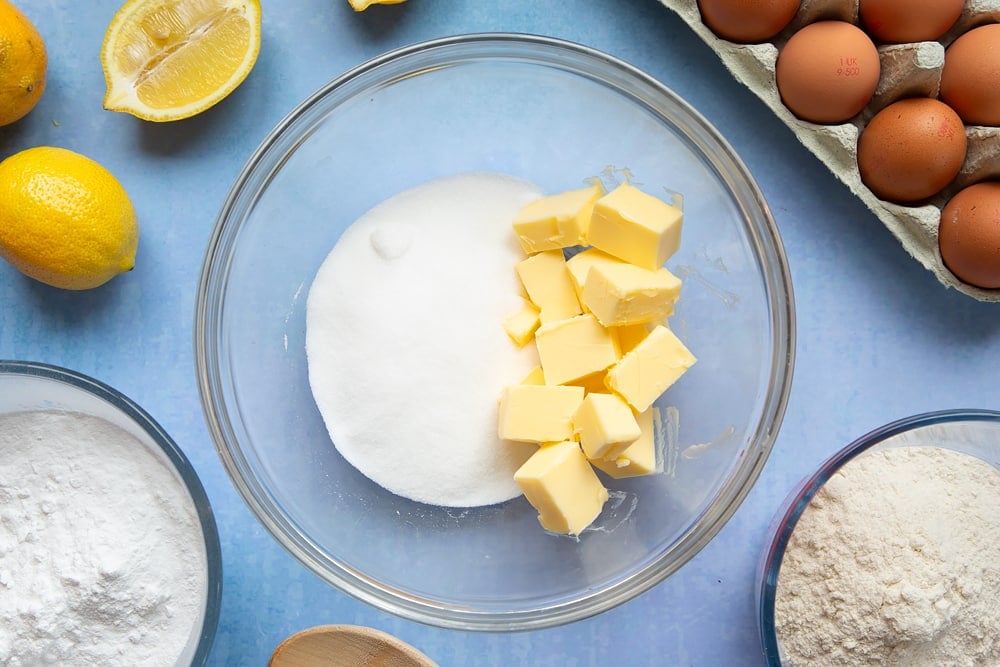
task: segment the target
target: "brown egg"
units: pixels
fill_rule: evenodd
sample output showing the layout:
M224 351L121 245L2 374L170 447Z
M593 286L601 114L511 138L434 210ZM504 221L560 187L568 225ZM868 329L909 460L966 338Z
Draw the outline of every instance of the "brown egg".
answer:
M859 136L857 161L863 183L879 198L898 203L914 203L936 194L955 178L965 159L967 145L963 122L952 109L938 100L927 98L908 98L891 104L875 115Z
M704 23L719 37L730 41L744 43L757 43L766 41L784 29L799 10L800 0L698 0L699 9Z
M964 0L860 0L859 9L860 18L865 29L875 39L888 43L904 43L936 40L951 28L961 15L964 5Z
M975 184L962 190L953 197L943 209L939 229L939 248L944 263L955 276L966 283L988 289L1000 289L1000 180Z
M946 50L940 88L940 97L959 114L966 123L972 125L1000 126L1000 24L990 24L975 28L960 36Z
M802 119L818 123L838 123L846 121L860 112L870 100L877 86L880 74L880 63L878 53L870 38L857 27L843 21L821 21L804 27L793 35L779 53L776 65L776 83L783 102L793 114Z

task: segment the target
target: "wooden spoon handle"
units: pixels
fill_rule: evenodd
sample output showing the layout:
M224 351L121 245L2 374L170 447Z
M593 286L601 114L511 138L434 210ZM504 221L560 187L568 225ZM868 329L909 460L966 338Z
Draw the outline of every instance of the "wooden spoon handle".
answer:
M436 667L436 663L415 648L393 636L373 628L349 625L324 625L305 629L285 639L274 651L269 663L270 667Z

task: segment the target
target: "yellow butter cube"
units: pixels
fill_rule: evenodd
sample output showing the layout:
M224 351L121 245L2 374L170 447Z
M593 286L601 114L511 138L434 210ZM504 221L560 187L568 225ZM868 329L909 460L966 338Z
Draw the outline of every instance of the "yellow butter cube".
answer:
M608 389L605 383L606 374L606 370L590 374L572 381L565 383L568 385L583 387L586 393L607 393Z
M616 363L620 355L616 337L592 315L586 314L542 325L535 333L535 341L546 382L551 385L563 385L607 369Z
M622 260L594 248L589 248L578 253L565 262L571 277L578 299L582 294L587 275L592 266L607 264L625 264Z
M639 343L647 337L651 329L651 325L647 323L640 323L612 327L611 330L617 337L621 354L623 355L635 348Z
M636 416L636 420L640 428L641 435L618 455L609 459L591 459L591 464L610 476L617 479L651 474L660 470L657 458L655 430L655 423L659 418L659 409L652 407Z
M514 478L528 501L538 512L538 520L544 529L557 533L578 535L598 517L608 497L608 491L602 484L576 442L566 441L551 444L541 447L515 472Z
M535 305L526 299L522 299L523 303L521 309L503 321L503 326L507 334L518 346L522 347L531 341L533 334L540 324L539 311Z
M641 343L622 357L618 363L608 370L606 381L607 386L626 400L636 412L644 412L668 388L682 376L697 360L669 328L658 324Z
M505 440L539 443L573 439L572 418L584 397L584 390L578 387L520 384L506 387L501 397L498 408L498 437Z
M541 366L537 366L522 379L521 384L530 385L544 385L545 382L543 370Z
M538 253L516 264L516 271L529 298L540 311L539 317L542 324L569 318L582 313L563 255L561 250L551 250Z
M578 436L584 454L590 459L615 458L641 436L641 430L629 405L620 397L607 393L589 393L584 399L573 416L574 433Z
M597 183L588 188L577 189L541 198L527 204L519 212L513 222L513 227L523 250L528 254L579 245L584 243L594 203L604 192L603 187Z
M635 265L652 270L659 268L679 248L683 215L680 209L638 189L628 183L624 183L595 202L588 232L588 241L594 247Z
M642 323L663 319L672 314L681 289L681 280L665 268L650 270L626 263L614 265L608 264L593 266L588 273L580 300L602 325L609 326Z

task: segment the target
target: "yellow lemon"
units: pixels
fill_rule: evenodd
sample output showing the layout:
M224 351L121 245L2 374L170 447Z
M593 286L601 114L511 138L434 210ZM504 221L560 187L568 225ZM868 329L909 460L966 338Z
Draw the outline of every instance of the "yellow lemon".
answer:
M20 119L33 109L44 91L46 83L47 55L43 39L29 19L12 4L6 0L0 0L0 126L8 125Z
M350 5L356 12L360 12L375 4L399 4L406 1L404 0L348 0Z
M133 269L139 232L134 209L122 185L108 170L89 158L66 149L42 146L21 151L0 162L0 255L24 274L55 287L72 290L90 289L103 284L118 274Z
M259 0L128 0L114 16L105 34L101 55L107 89L103 108L128 113L149 121L171 121L191 117L216 104L234 90L247 76L255 64L260 46L261 9Z

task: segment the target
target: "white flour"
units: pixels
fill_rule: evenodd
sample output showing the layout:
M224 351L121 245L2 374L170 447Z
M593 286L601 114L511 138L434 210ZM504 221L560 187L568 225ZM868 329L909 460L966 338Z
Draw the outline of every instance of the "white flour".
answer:
M396 494L430 504L449 506L491 505L521 494L512 475L536 447L498 440L495 407L503 386L521 381L538 360L510 343L501 321L520 307L520 289L513 267L523 256L510 225L520 207L543 194L528 182L499 174L467 174L438 179L390 198L364 215L345 231L317 273L308 296L306 342L310 387L333 441L344 458L372 480Z
M134 437L103 419L77 413L25 412L0 415L0 665L14 667L42 665L173 665L200 627L206 590L206 555L196 511L180 481Z
M885 450L865 455L842 468L818 492L792 532L779 574L775 607L775 625L788 665L897 665L909 667L995 667L1000 664L1000 472L982 460L942 448L916 447Z

